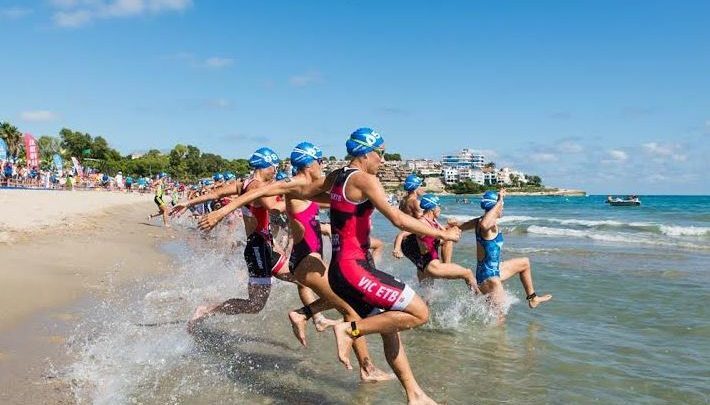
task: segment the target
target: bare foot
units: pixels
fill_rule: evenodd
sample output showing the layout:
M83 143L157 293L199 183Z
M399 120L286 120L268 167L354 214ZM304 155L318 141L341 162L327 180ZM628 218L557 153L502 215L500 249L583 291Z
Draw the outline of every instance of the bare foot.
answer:
M333 329L336 340L337 351L338 357L341 363L343 363L348 370L353 369L349 358L349 354L352 349L353 341L352 337L348 334L347 330L350 326L349 322L344 322L334 326L333 325Z
M426 394L423 391L419 391L421 392L408 398L408 405L437 405L437 403Z
M322 332L326 330L330 327L334 326L342 322L342 320L332 320L326 317L319 313L313 316L313 322L315 327L318 332Z
M295 311L290 311L288 315L292 328L293 334L301 344L305 347L307 347L305 332L306 325L307 321L306 316Z
M395 374L391 373L388 373L373 366L371 366L369 371L364 368L361 368L360 373L361 380L364 382L369 383L379 382L392 380L396 378Z
M193 314L192 318L188 321L187 325L187 329L188 333L193 334L198 326L207 318L213 315L213 311L217 308L218 305L202 305L197 308Z
M536 296L528 301L528 304L530 308L536 308L539 304L543 303L552 299L552 295L548 294L541 296Z

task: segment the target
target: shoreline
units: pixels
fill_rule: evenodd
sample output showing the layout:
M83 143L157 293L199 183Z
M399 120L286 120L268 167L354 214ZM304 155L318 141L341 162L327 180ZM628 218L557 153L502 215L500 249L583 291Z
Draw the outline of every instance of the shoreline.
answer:
M508 196L557 196L580 197L584 197L589 195L586 191L577 189L569 189L562 188L558 189L549 189L538 191L507 191ZM462 197L481 196L483 193L473 194L468 193L462 194L457 194L449 192L443 192L439 193L434 193L438 196L449 196Z
M174 234L170 231L145 222L145 215L154 210L154 203L146 201L130 201L100 209L95 208L79 220L75 215L68 216L75 222L68 226L46 226L34 227L24 232L14 232L12 243L0 243L0 256L8 265L0 274L0 347L0 403L75 403L69 382L57 377L57 371L73 361L67 351L67 340L81 321L81 310L95 299L116 294L124 287L169 269L171 258L159 249L159 244Z

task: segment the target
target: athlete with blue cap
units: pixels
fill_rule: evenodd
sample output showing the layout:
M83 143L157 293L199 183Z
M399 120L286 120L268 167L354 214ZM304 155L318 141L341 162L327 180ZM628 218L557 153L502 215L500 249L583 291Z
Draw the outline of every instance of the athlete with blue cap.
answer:
M218 313L233 315L248 313L259 313L264 307L271 292L272 276L289 281L291 276L287 269L288 253L274 246L272 231L270 225L270 211L282 212L286 208L284 203L271 196L258 198L242 208L242 212L247 238L244 255L249 275L248 290L248 299L231 299L217 305L204 305L197 308L192 318L188 323L188 330L193 330L203 319ZM244 181L241 191L245 192L262 188L273 182L280 160L276 152L266 146L256 150L249 159L249 165L254 171L251 177Z
M346 167L333 171L323 180L304 187L302 193L307 199L327 192L330 202L330 212L332 256L328 271L329 284L333 292L353 308L363 320L359 321L345 322L334 326L339 359L347 368L351 368L349 354L354 342L361 336L376 333L382 335L385 357L404 387L409 403L434 403L419 386L411 370L398 332L420 326L428 321L429 313L426 304L411 288L392 276L376 268L369 248L373 213L376 208L393 224L399 228L410 232L448 240L458 240L460 233L459 229L436 230L390 206L382 185L376 175L384 162L384 141L378 133L369 128L360 128L352 133L346 143L347 152L350 157L350 164Z
M503 214L504 200L506 193L506 189L501 189L498 193L488 190L482 197L480 205L485 212L483 216L475 218L460 225L462 231L474 229L476 234L477 250L477 259L476 278L481 292L490 296L492 306L499 314L499 319L502 323L506 316L502 311L505 294L501 283L515 275L519 276L526 294L526 299L530 308L534 308L553 297L549 294L538 296L533 286L532 271L529 258L525 257L506 260L501 262L501 252L503 244L503 237L497 223Z
M416 265L419 282L429 287L433 279L463 279L471 291L477 291L476 282L473 271L456 264L442 261L440 253L441 241L431 236L425 235L421 236L408 232L404 243L399 235L394 245L413 246L413 248L404 249L404 255ZM440 230L445 228L437 221L441 212L439 197L432 194L424 194L421 198L420 207L423 211L420 221L433 228Z
M294 247L290 255L289 268L299 286L299 296L304 304L302 308L288 312L294 334L302 345L306 346L305 328L309 319L313 319L317 329L321 331L334 323L319 315L323 311L334 307L349 321L356 321L361 318L350 306L333 292L328 282L326 266L323 260L323 245L320 224L318 220L319 204L303 197L303 190L315 183L323 183L322 171L323 155L321 149L309 142L301 142L293 150L290 157L295 174L290 178L244 193L223 209L212 213L200 220L199 227L204 230L210 230L231 211L260 198L284 195ZM370 359L365 340L360 340L354 348L360 365L361 380L371 382L392 379L391 375L375 367ZM321 298L315 301L310 288Z

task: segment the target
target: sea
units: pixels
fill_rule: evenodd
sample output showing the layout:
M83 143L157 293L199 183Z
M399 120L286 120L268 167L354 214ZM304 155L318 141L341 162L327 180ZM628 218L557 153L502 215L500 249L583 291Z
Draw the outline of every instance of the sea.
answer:
M553 299L534 310L528 308L520 282L516 277L505 282L508 303L506 324L498 325L482 298L469 293L462 282L437 280L432 291L424 291L417 284L414 266L406 259L395 260L390 253L396 229L378 213L373 218L373 235L387 243L379 267L411 285L431 300L431 320L419 329L402 332L402 337L414 374L425 391L437 402L451 404L708 404L710 400L710 282L710 196L641 196L641 207L611 207L604 203L606 197L508 196L500 224L505 240L503 258L530 257L536 292L553 294ZM319 333L309 325L307 349L300 346L291 333L286 311L300 306L294 285L276 280L266 307L260 314L212 317L194 336L186 333L185 322L197 305L247 296L245 265L242 256L243 231L222 226L204 237L186 217L176 227L177 237L161 247L173 256L175 263L160 276L121 289L109 297L84 306L83 320L73 332L68 349L75 360L65 371L78 402L97 404L372 404L406 403L403 391L397 381L372 384L361 383L357 371L348 371L337 361L332 331ZM474 196L467 205L452 197L443 197L442 222L448 217L472 218L482 213ZM454 262L475 268L475 235L466 232L455 247ZM366 337L375 365L388 370L378 335Z

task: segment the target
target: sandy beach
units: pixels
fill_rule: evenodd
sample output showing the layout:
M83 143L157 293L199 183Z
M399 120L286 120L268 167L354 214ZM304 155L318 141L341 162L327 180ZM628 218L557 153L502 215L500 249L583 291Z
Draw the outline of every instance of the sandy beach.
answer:
M0 203L3 209L0 219L0 255L3 263L0 278L0 403L72 403L73 398L68 387L55 382L52 369L66 362L65 345L67 334L81 320L71 308L98 296L112 294L125 285L166 269L169 263L169 258L157 249L158 242L171 235L156 222L147 224L145 216L155 208L148 195L101 192L74 192L19 190L0 190Z

